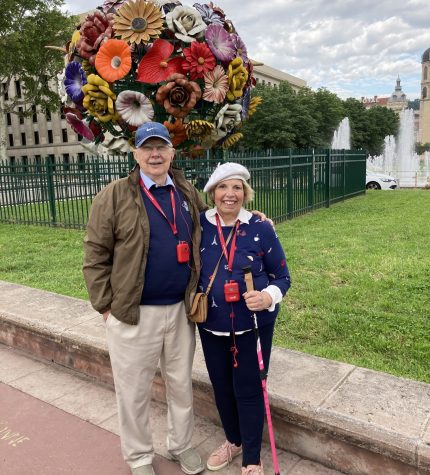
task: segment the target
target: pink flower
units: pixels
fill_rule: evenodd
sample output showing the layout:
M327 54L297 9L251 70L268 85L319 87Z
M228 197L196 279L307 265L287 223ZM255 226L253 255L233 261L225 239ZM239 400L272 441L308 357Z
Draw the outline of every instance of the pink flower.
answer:
M221 65L217 65L213 70L214 71L209 71L204 75L205 87L203 94L203 99L209 102L214 102L219 104L223 102L229 87L228 81L228 77L225 72Z
M214 24L210 24L205 31L205 38L208 45L210 49L216 58L225 63L229 62L235 57L236 51L233 41L230 35L222 26Z
M76 114L72 112L65 113L65 118L67 122L76 133L89 140L92 141L95 139L94 133L85 122L80 119Z

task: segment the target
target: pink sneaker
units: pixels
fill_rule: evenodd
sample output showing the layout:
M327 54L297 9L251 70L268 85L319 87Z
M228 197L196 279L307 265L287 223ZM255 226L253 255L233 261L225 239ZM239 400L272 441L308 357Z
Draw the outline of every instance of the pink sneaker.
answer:
M221 469L228 465L232 460L242 452L242 446L238 447L234 444L231 443L226 440L223 444L214 451L209 457L207 461L207 468L212 471L216 471Z
M242 475L264 475L263 466L262 462L260 462L260 465L249 465L246 467L242 467Z

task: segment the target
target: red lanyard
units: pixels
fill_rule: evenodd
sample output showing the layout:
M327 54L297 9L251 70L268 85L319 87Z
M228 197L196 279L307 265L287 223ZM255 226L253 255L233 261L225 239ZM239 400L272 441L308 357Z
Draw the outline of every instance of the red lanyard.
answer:
M164 218L166 219L170 226L175 237L178 233L176 225L176 212L175 199L174 194L172 188L170 188L170 194L171 202L173 213L173 223L169 221L169 220L158 202L152 194L147 188L144 183L141 176L139 182L143 191L157 210L161 213Z
M236 221L234 234L232 240L230 251L230 255L228 252L225 240L223 234L219 216L218 214L215 214L217 226L218 234L223 253L228 263L228 268L229 272L232 272L232 268L236 247L236 243L237 231L240 224L239 220Z

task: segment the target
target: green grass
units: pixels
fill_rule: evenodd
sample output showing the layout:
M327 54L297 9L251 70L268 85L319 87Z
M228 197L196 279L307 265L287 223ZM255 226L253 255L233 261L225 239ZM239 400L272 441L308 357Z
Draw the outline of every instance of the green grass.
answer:
M430 192L423 190L403 190L394 192L373 192L293 220L277 227L278 233L283 243L292 276L292 287L283 305L277 327L275 342L281 346L410 378L430 382Z
M91 204L90 197L83 199L69 199L62 201L55 201L55 221L53 218L50 205L46 202L22 205L18 205L0 208L0 220L4 223L17 224L33 224L48 225L52 224L61 227L68 227L80 229L84 228L88 218L88 214Z
M277 232L284 246L292 278L292 287L284 301L277 324L275 343L280 346L430 383L430 192L423 190L400 190L393 192L373 192L277 225ZM87 295L81 272L83 231L31 226L19 226L0 224L0 279L85 299Z

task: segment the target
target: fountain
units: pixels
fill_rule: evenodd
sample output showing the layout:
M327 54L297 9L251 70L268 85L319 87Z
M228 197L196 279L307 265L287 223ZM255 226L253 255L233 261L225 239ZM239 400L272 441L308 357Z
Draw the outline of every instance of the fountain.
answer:
M340 123L338 127L334 133L331 145L331 149L342 149L349 150L351 146L350 143L350 129L349 118L345 117Z
M399 180L400 186L409 187L419 187L426 186L430 181L430 162L429 151L420 157L415 152L414 113L413 109L406 109L400 112L400 128L397 140L392 136L386 136L384 140L384 150L382 155L374 157L370 157L367 162L367 168L372 171L385 173L393 176Z

